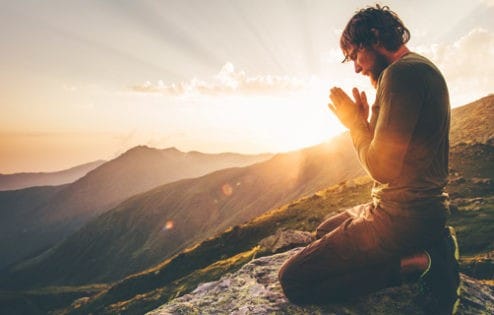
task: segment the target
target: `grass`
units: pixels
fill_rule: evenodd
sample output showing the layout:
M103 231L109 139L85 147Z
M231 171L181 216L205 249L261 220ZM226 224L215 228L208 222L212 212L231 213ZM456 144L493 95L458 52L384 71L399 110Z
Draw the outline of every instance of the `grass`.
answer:
M475 255L494 250L494 240L492 237L494 234L494 208L491 203L489 206L477 211L461 211L451 217L448 223L455 227L457 233L460 249L463 255L467 256L471 255Z

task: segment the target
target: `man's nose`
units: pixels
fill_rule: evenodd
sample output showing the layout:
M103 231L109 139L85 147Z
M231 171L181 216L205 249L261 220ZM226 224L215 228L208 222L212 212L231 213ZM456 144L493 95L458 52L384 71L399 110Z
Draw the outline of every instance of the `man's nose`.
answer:
M358 65L358 64L355 60L354 62L354 67L355 71L357 74L361 72L362 71L362 67Z

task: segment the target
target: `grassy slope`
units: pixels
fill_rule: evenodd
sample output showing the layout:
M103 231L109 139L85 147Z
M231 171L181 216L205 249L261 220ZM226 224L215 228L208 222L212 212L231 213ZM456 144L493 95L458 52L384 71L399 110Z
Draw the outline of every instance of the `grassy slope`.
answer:
M494 94L492 94L476 101L454 109L452 111L450 143L455 144L462 142L470 143L475 142L485 142L489 139L494 138Z

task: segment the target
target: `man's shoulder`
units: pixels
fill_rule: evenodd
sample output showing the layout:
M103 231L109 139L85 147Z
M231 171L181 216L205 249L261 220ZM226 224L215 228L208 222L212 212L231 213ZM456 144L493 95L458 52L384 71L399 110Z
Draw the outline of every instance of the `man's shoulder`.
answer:
M397 72L397 73L413 71L416 72L421 72L428 71L439 72L438 68L434 64L434 63L427 58L419 54L412 52L410 52L395 62L390 65L387 70L392 73Z
M385 80L399 81L402 80L408 81L409 80L415 81L416 80L423 80L427 76L441 76L439 69L435 66L433 62L423 56L413 52L410 52L401 58L390 65L386 68L383 74Z

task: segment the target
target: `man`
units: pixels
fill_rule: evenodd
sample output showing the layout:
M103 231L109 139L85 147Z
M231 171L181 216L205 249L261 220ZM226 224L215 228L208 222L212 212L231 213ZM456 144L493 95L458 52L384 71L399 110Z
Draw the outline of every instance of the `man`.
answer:
M361 164L374 181L371 193L372 202L349 209L323 222L316 231L317 240L286 262L279 272L280 282L288 299L297 304L323 304L401 284L405 280L419 280L424 290L424 311L431 314L454 314L459 298L458 249L453 228L444 226L449 212L447 195L444 188L447 183L448 165L450 109L447 86L441 73L429 60L409 50L406 45L411 34L396 14L388 8L377 6L360 10L351 18L341 36L340 45L347 61L352 61L356 72L369 77L377 91L371 117L368 123L369 106L364 92L353 89L353 101L341 88L335 87L330 90L330 109L349 130Z

